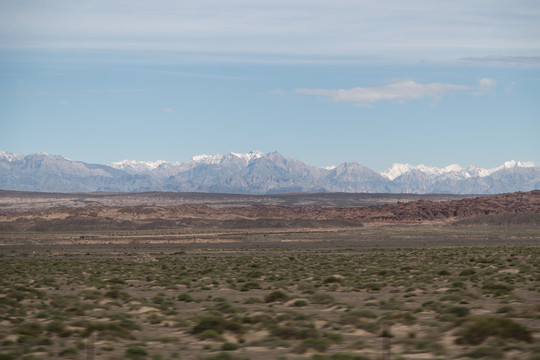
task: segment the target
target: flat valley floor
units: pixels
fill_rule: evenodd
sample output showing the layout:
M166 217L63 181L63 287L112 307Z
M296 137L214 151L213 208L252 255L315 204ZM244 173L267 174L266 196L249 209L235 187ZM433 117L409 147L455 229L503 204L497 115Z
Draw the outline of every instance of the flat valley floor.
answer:
M0 359L335 359L540 359L540 229L536 226L454 226L450 224L410 225L371 225L358 227L269 229L230 229L200 228L195 231L158 230L39 232L0 232Z

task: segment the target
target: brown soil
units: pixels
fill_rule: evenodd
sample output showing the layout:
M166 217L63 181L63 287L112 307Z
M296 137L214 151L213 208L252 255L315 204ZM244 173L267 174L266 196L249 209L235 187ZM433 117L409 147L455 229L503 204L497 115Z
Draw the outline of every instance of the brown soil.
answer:
M447 201L434 201L420 200L381 205L340 207L330 206L297 206L269 205L225 206L193 204L171 205L167 206L150 204L122 206L72 206L45 208L41 206L20 207L6 206L0 213L0 232L28 231L37 232L127 230L192 229L208 228L213 229L247 229L336 228L358 227L365 223L402 224L411 223L446 222L480 216L499 215L498 222L506 220L500 215L524 213L535 214L540 213L540 190L530 192L495 195ZM114 201L115 194L101 199Z

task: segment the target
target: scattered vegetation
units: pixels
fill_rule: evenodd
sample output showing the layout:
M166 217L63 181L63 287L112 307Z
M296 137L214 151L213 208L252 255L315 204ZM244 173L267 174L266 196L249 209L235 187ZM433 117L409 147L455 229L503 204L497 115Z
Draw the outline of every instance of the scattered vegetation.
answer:
M369 354L380 354L383 338L391 344L394 358L398 359L421 353L424 358L503 359L510 350L515 358L537 360L538 348L532 333L540 327L540 307L536 304L540 290L540 247L521 248L364 249L310 250L273 253L237 250L232 257L209 250L193 255L181 253L116 254L92 258L59 254L38 258L9 253L0 258L0 359L33 359L79 358L89 350L94 352L96 358L125 359L169 359L190 358L243 360L257 357L259 353L269 357L294 359L300 357L322 360L375 360L376 355L358 355L359 350ZM454 346L444 346L449 339L456 339Z

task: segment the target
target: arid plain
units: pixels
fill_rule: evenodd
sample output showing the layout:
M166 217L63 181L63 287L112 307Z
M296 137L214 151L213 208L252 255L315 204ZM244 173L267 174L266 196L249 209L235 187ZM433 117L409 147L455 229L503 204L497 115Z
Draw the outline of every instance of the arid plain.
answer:
M438 195L344 194L230 195L154 193L128 194L50 194L1 191L0 196L0 359L337 359L540 359L540 191L479 197Z

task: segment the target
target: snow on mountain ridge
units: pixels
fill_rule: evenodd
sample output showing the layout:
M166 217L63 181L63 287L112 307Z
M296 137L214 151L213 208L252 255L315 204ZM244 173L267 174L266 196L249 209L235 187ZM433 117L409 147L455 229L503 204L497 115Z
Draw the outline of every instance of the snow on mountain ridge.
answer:
M534 162L528 161L524 162L511 160L498 167L490 169L485 169L475 165L469 165L468 167L464 168L457 164L450 165L443 168L431 167L422 164L415 166L408 164L403 164L395 163L388 169L380 173L383 176L392 181L402 175L415 170L420 171L432 177L436 177L444 175L453 177L459 179L464 179L474 177L486 177L499 170L520 167L535 167Z
M205 164L219 164L224 160L228 158L235 157L243 160L248 163L255 159L259 158L264 156L265 154L259 151L255 150L248 153L238 153L230 152L226 154L205 155L205 154L193 156L192 159L193 162Z
M11 162L15 160L20 160L25 158L26 154L14 154L9 152L1 151L0 152L0 159L5 159L10 162Z
M140 171L150 171L155 170L158 166L169 163L163 160L151 161L127 160L122 161L110 163L106 165L116 169L123 170L131 170L139 172Z

